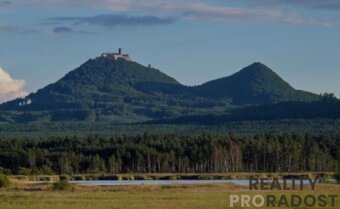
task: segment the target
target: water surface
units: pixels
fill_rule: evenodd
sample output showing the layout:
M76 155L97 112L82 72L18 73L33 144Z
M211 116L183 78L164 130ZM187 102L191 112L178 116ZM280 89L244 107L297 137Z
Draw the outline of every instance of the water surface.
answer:
M173 185L194 184L208 184L227 183L234 184L244 186L249 186L249 180L94 180L90 181L72 181L70 182L78 185L89 186L114 186L145 185ZM309 182L305 180L303 183L305 184L309 184ZM280 180L280 183L282 183L282 180Z

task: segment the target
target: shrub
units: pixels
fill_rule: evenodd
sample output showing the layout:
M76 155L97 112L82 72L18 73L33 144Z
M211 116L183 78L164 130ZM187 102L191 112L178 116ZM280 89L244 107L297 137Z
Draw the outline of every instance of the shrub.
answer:
M340 184L340 166L338 166L337 170L334 176L338 184Z
M69 181L70 179L70 177L66 175L61 175L60 177L59 175L60 182L61 180L65 180Z
M122 177L122 180L135 180L134 176L128 175L126 175Z
M51 180L50 176L39 176L41 177L37 177L39 181L46 181L44 182L48 181L52 181Z
M170 178L172 177L169 175L164 175L166 176L162 176L158 177L158 180L172 180Z
M27 168L21 167L20 166L17 170L17 174L20 175L28 176L32 174L31 170Z
M227 179L225 175L214 175L213 178L215 180L226 180Z
M133 179L138 180L148 180L146 176L141 175L137 175L133 177L135 178Z
M207 175L200 175L199 178L201 180L214 180L214 176L209 174L205 174Z
M8 177L4 175L0 175L0 188L8 188L9 187L11 183Z
M238 176L235 174L228 174L230 175L226 175L224 179L229 180L233 180L238 179ZM249 176L249 178L256 178L253 176Z
M109 175L107 176L102 176L98 177L98 180L121 180L121 177L118 175Z
M269 176L268 177L272 179L274 178L279 179L280 178L280 174L276 173L271 173L267 175Z
M81 175L77 175L79 176L75 176L74 175L73 180L78 181L85 181L86 180L85 176Z
M170 179L168 180L179 180L179 177L175 175L170 176Z
M61 180L57 182L53 183L53 190L57 190L62 191L72 190L74 189L72 185L68 180L64 179L62 180Z
M158 175L153 175L149 176L151 180L160 180L160 176Z
M182 175L179 177L183 180L199 180L199 175Z
M55 174L53 170L49 167L47 166L43 166L41 169L41 173L44 175L54 175Z
M7 168L0 167L0 174L9 175L11 174L11 170L9 169L5 169Z

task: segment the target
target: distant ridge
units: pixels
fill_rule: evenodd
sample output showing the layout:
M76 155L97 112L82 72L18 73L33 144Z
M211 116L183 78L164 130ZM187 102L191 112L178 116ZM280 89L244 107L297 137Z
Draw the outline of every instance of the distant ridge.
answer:
M316 119L322 121L322 119L340 119L340 101L335 98L330 101L323 99L318 101L312 102L285 102L281 103L264 105L254 106L250 106L242 108L230 110L229 112L218 114L194 115L188 116L184 116L176 118L160 120L151 121L145 123L150 124L171 124L210 125L218 125L225 124L229 122L242 121L265 121L269 123L273 121L281 120L288 120L305 119L303 120Z
M173 78L150 66L144 66L131 60L128 54L121 54L121 49L118 53L105 53L101 56L87 61L78 68L70 72L58 81L43 88L23 99L17 99L0 105L0 122L11 123L41 121L47 122L54 121L108 121L122 123L140 122L165 119L184 116L222 113L233 108L254 105L272 104L282 102L297 101L308 102L318 100L318 95L308 92L296 90L264 64L257 62L228 77L211 81L196 87L188 87L181 84Z

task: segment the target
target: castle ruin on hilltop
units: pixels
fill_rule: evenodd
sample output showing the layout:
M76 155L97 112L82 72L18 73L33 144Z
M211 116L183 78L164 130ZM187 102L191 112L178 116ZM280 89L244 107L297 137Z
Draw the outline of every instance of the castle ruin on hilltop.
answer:
M113 58L114 60L123 59L127 61L131 61L131 59L128 54L124 54L123 55L122 50L120 47L118 50L118 53L104 53L100 56L102 57L109 58Z

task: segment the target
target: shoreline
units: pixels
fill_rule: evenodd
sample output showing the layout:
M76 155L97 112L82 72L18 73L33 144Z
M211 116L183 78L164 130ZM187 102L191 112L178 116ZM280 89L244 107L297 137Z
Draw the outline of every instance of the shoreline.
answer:
M61 179L66 179L70 181L103 181L108 180L112 181L143 180L247 180L251 178L279 178L283 179L302 178L319 178L320 180L331 179L334 177L334 173L330 172L312 172L290 173L241 173L235 172L237 173L151 173L145 174L141 173L121 174L85 174L63 175L34 175L30 176L22 175L7 175L11 179L21 181L57 181Z

